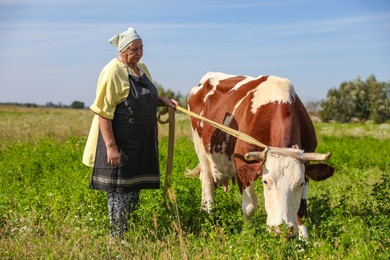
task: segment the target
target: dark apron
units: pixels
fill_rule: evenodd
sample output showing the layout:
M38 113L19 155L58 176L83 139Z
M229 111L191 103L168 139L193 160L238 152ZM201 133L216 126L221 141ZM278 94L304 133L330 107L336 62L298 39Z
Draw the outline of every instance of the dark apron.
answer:
M99 133L95 162L92 176L90 184L90 188L100 190L118 192L126 192L143 189L158 189L160 186L160 178L158 152L156 109L158 96L156 88L144 73L139 79L129 75L130 90L126 100L117 105L112 122L113 131L116 143L121 155L121 161L119 167L115 167L107 163L107 158L106 147L99 129Z

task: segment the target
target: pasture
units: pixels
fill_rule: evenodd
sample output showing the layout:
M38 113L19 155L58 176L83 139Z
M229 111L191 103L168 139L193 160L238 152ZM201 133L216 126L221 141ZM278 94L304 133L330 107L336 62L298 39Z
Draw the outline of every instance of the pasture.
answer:
M80 162L93 113L86 110L35 108L0 107L0 259L7 259L90 259L312 259L390 259L390 253L390 124L335 124L315 123L319 145L316 151L323 152L332 151L332 157L328 162L336 168L334 177L322 182L310 181L308 201L309 218L305 220L311 236L307 242L273 235L265 231L266 214L263 209L262 186L258 181L256 188L260 206L250 227L243 219L238 186L230 186L229 192L224 193L222 188L218 189L215 196L215 208L210 216L200 210L201 188L199 180L186 178L184 172L195 167L198 163L191 140L188 117L177 112L174 164L170 189L165 193L163 187L158 190L144 190L141 194L139 208L130 218L130 230L127 235L129 246L109 245L107 208L105 194L88 188L91 171ZM167 125L160 125L160 166L164 183L167 143Z

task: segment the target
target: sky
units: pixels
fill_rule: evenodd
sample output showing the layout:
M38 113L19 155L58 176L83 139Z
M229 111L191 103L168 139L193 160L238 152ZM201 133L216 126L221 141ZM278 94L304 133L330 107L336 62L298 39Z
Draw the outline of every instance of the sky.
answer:
M187 1L173 0L111 1L83 0L0 0L0 103L8 102L45 104L50 103L69 105L74 101L83 101L87 107L94 101L97 81L101 70L105 64L117 56L117 49L108 43L108 39L130 27L134 27L143 40L144 48L143 62L148 66L154 80L166 88L186 96L192 87L196 86L204 74L210 71L249 76L274 75L290 79L303 102L324 100L329 89L339 87L342 82L351 81L359 77L364 80L370 75L375 75L378 81L390 81L390 1L384 0L206 0Z

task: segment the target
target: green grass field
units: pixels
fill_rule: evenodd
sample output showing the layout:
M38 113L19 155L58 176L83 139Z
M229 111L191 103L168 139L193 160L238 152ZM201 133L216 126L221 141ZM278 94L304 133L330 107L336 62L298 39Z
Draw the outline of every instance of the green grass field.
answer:
M261 208L256 213L251 227L244 222L241 210L241 200L237 186L232 186L227 194L220 187L215 194L215 209L210 216L200 210L201 187L198 179L189 179L184 176L185 170L194 168L198 164L190 136L188 117L177 114L174 166L170 190L166 193L163 189L142 191L138 210L132 214L127 238L129 246L109 245L107 208L105 193L88 189L91 170L81 164L81 158L93 113L87 110L0 107L0 259L228 259L389 259L390 235L390 128L389 124L315 124L319 141L318 152L332 151L332 157L329 162L336 170L334 177L322 182L310 182L308 203L309 217L306 221L311 237L307 242L276 236L265 231L266 214L263 208L262 187L259 181L256 188ZM160 127L160 145L161 171L165 171L167 143L167 126ZM161 174L163 183L165 174Z

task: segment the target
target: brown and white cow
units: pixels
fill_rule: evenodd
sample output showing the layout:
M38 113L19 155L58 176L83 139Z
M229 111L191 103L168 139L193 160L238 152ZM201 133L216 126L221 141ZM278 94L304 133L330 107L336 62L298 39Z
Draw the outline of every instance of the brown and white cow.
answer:
M300 218L307 215L306 206L306 200L308 188L307 184L308 178L319 181L327 178L333 175L334 168L324 163L309 164L310 155L305 159L306 152L314 152L317 145L316 135L312 122L303 105L295 92L292 84L289 80L273 76L263 76L255 77L230 75L222 73L209 72L203 76L198 86L191 90L188 100L188 106L189 110L202 116L251 136L270 147L280 147L285 153L280 153L263 150L263 158L252 161L253 151L261 151L264 149L238 139L192 116L191 121L194 146L200 163L196 170L200 170L200 178L202 186L202 209L211 212L213 201L213 193L218 185L224 186L227 192L229 182L238 180L238 184L242 195L242 208L245 219L250 220L258 204L254 188L254 181L261 177L263 182L265 205L267 216L267 225L274 228L279 233L279 227L283 222L290 228L290 235L296 235L298 228L300 236L304 237L308 236L307 228L302 224ZM285 156L290 153L296 156ZM260 154L256 152L255 157Z

